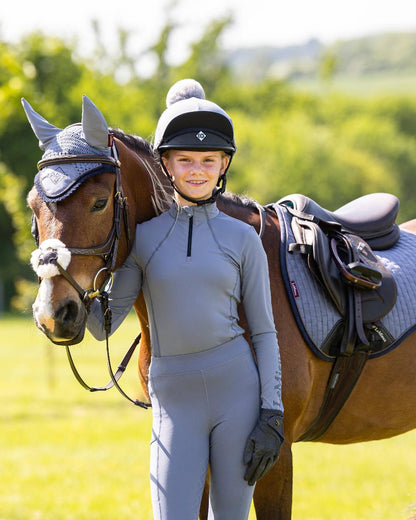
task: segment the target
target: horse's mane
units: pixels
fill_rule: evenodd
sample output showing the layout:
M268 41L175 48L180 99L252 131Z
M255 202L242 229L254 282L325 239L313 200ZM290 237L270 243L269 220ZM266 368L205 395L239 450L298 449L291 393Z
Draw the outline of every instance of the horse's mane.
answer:
M236 206L244 209L257 210L257 204L254 200L249 197L245 195L238 195L234 193L226 191L224 194L220 195L222 202L226 205Z
M115 128L111 128L110 130L113 135L131 150L144 159L149 175L154 187L154 193L153 202L156 212L160 213L164 211L170 206L172 199L171 190L162 182L163 176L161 173L160 167L154 155L154 149L151 143L142 137L135 135L125 134L121 129Z

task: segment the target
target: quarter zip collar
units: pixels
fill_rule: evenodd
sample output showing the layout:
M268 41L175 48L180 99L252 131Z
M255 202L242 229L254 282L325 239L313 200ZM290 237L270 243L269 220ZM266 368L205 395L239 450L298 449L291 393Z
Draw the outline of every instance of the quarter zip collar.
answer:
M219 213L216 203L207 204L202 206L193 205L181 207L174 202L168 211L172 218L182 221L188 222L191 217L193 217L193 224L195 225L206 221L217 216Z

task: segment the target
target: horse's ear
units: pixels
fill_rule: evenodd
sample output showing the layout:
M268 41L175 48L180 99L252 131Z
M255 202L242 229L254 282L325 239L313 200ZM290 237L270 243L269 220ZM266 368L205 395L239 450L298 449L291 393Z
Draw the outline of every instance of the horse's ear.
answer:
M86 95L83 96L82 113L82 127L87 143L98 149L108 152L108 134L109 132L107 123L104 117L99 110Z
M36 136L39 140L39 147L43 150L45 150L49 144L61 130L50 123L36 112L34 110L28 102L22 97L21 101L27 117L32 128Z

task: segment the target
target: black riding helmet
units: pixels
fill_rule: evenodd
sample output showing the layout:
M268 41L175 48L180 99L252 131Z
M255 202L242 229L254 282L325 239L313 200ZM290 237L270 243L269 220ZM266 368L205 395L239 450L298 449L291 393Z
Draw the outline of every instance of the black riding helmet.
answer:
M160 162L174 189L178 191L166 169L161 158L164 152L173 149L202 151L215 150L223 151L229 155L230 159L227 169L219 179L217 188L209 199L198 201L179 194L187 200L200 205L213 202L219 194L225 192L226 178L226 173L236 150L232 120L224 110L213 102L206 100L204 90L199 83L191 79L186 79L175 83L169 91L166 100L167 109L163 113L160 118L155 132L154 147L159 156Z

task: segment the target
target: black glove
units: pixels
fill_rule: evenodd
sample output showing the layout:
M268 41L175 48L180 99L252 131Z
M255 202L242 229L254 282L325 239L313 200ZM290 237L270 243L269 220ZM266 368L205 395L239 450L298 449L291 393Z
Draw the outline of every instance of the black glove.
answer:
M261 409L259 418L256 426L250 435L247 442L244 453L244 463L248 465L244 478L248 483L251 486L271 469L278 459L281 446L284 442L283 427L283 413L280 411L265 409Z

